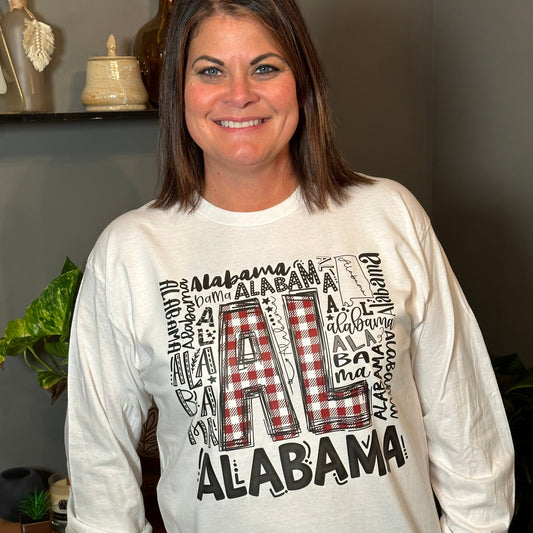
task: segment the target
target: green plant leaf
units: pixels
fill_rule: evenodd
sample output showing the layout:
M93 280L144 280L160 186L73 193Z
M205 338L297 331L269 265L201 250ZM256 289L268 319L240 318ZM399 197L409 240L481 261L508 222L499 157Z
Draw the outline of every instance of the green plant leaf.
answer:
M78 271L79 273L79 268L72 262L68 256L67 256L64 264L62 270L61 274L63 274L70 271Z
M37 299L32 302L26 311L25 317L13 320L8 323L4 335L0 340L0 368L2 368L6 357L24 354L24 359L27 365L37 372L37 378L40 385L52 394L52 404L66 388L68 352L71 322L74 306L82 276L81 270L67 257L63 266L61 274L50 282Z
M24 318L16 318L18 319L11 320L8 324L4 333L4 337L8 338L27 337L32 335L27 328L26 323Z
M533 388L533 369L529 369L526 374L526 375L521 378L505 391L507 393L521 389Z
M28 308L26 314L26 325L28 329L34 336L41 337L50 335L67 336L69 331L73 302L76 296L77 291L81 274L80 270L71 270L62 274L50 282L41 295Z
M8 356L15 356L20 354L26 351L28 347L33 345L35 339L31 337L24 337L26 338L0 339L0 353L3 357Z
M41 387L47 390L51 388L64 378L64 377L55 372L52 372L43 370L38 372L37 375L38 382Z
M524 364L517 353L507 355L494 357L492 363L493 363L493 367L496 373L504 375L521 375L526 372L526 368Z
M45 340L44 347L46 352L50 354L58 357L65 361L65 363L68 358L69 342L65 340L58 340L54 342L50 342Z
M19 510L25 514L33 520L40 520L48 515L50 500L49 492L46 490L39 492L35 491L22 499L19 505Z
M19 318L9 322L4 333L4 335L0 340L0 357L20 355L36 342L36 338L31 335L26 326L25 319Z

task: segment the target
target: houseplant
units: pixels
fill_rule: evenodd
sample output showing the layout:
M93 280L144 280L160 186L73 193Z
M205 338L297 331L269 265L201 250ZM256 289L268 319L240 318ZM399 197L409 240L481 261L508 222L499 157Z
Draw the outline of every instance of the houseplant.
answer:
M49 492L43 489L41 492L35 491L21 500L19 507L20 513L21 529L23 533L50 533L49 506Z
M23 356L26 364L36 372L39 385L51 393L53 403L67 387L68 354L72 317L82 276L81 270L67 257L60 275L49 283L38 298L29 305L23 318L18 318L10 321L0 341L0 367L8 356ZM161 520L155 497L155 488L159 475L159 455L155 436L158 416L157 409L154 405L148 414L147 422L144 427L138 449L143 469L143 484L142 488L147 516L156 530Z
M61 274L49 283L38 298L32 302L27 309L24 317L11 320L8 324L3 336L0 340L0 366L4 363L6 357L22 355L27 365L36 371L39 385L52 393L52 404L66 388L69 338L72 315L77 294L82 275L81 271L68 257L64 264Z
M515 452L515 472L516 494L515 512L509 533L518 533L533 532L533 451L530 437L533 418L533 368L528 369L517 354L512 354L492 358L493 367L498 381L511 431Z

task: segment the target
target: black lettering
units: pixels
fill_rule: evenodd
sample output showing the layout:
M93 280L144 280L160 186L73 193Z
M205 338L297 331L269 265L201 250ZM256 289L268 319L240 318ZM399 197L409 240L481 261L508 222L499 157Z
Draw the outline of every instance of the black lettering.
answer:
M210 460L209 456L206 452L203 456L201 469L199 487L198 485L197 499L202 500L204 494L213 494L217 501L225 498L224 493L215 473Z
M233 483L233 478L231 466L229 458L227 455L222 455L220 458L223 475L225 490L226 488L226 494L229 499L234 499L246 495L247 492L245 487L235 487Z
M317 465L315 475L315 484L322 486L325 484L325 477L328 472L336 472L338 478L341 482L349 476L329 437L325 437L320 440L317 461Z
M359 465L361 465L367 474L373 473L377 462L379 476L386 475L386 468L383 456L379 444L377 431L373 429L370 444L367 455L363 450L356 437L352 435L347 435L346 440L350 471L351 478L355 478L360 476L360 470Z
M259 496L260 490L260 485L266 483L270 483L274 492L281 492L284 488L283 484L263 448L256 448L254 451L253 461L251 470L249 492L252 496Z
M306 456L305 448L301 445L296 443L288 443L280 446L279 453L284 475L286 486L288 490L299 490L307 486L311 482L313 477L311 468L304 463ZM299 473L299 477L297 480L294 474Z

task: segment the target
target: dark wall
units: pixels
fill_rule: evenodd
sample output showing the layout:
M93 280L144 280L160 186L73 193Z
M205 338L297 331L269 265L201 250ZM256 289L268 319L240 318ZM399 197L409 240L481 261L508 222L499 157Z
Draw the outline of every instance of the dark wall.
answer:
M533 48L533 7L526 1L502 3L495 0L453 1L398 0L301 0L301 4L329 77L339 145L352 166L359 171L396 178L410 188L433 216L435 226L466 293L475 309L491 350L502 353L517 351L533 360L527 326L531 323L531 267L533 252L531 201L531 132L533 119L528 100L533 92L529 53ZM152 119L96 122L27 123L0 122L0 330L10 318L17 317L59 271L67 254L82 267L98 234L114 217L151 199L156 187L156 162L157 124ZM121 56L130 53L131 40L141 25L157 12L157 0L95 0L86 3L49 0L45 3L29 2L29 6L56 30L59 46L49 73L55 111L83 111L79 98L85 82L85 58L104 53L108 33L115 33ZM66 397L51 406L48 394L37 386L34 376L19 359L9 360L0 376L0 470L21 465L56 470L65 469L63 434ZM0 12L5 12L8 0L0 0Z
M435 27L434 154L432 178L433 193L432 204L435 226L480 323L490 351L496 354L518 353L533 366L533 343L530 330L533 319L533 309L530 303L533 297L533 111L531 104L533 89L533 70L531 66L531 53L533 49L533 6L532 2L490 0L463 2L459 0L435 1Z

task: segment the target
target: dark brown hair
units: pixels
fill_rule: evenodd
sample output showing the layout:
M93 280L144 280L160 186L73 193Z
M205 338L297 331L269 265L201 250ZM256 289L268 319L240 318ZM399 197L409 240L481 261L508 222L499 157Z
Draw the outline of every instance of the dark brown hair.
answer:
M186 126L184 112L184 82L189 44L200 24L209 17L218 14L254 17L264 26L285 53L285 57L295 77L300 110L299 123L290 143L290 150L292 161L306 204L310 210L327 208L331 200L340 204L345 197L349 186L371 182L368 178L359 175L348 168L335 145L325 76L301 13L294 0L179 0L173 9L166 42L166 55L161 79L159 151L162 186L154 207L168 208L177 204L180 208L191 211L196 207L204 188L204 166L202 149L192 140Z

